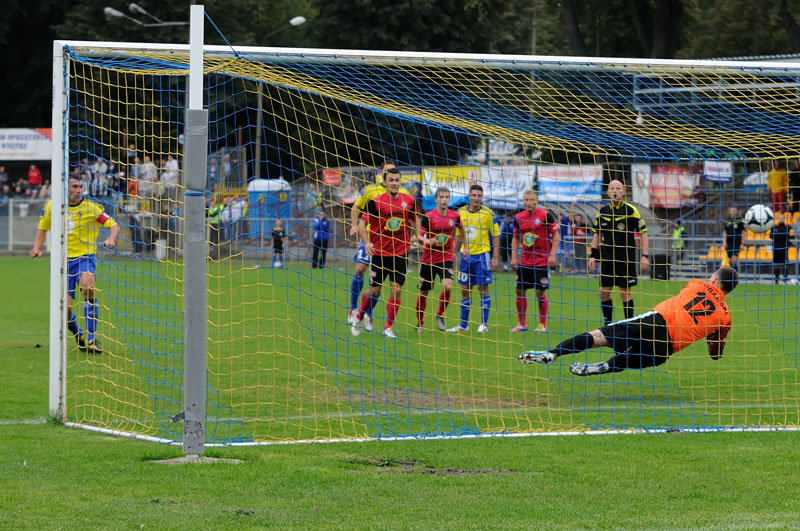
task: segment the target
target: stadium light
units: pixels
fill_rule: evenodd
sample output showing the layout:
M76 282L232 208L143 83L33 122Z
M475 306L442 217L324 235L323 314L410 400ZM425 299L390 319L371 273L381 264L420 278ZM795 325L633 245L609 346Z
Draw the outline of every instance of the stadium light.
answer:
M144 14L159 22L153 23L145 23L118 10L111 7L106 7L102 10L107 17L125 18L133 22L138 25L145 27L188 26L190 22L173 21L161 21L136 4L132 3L128 7L131 12Z
M261 165L260 167L262 133L261 132L263 120L262 116L263 110L263 97L261 84L257 84L257 102L258 112L256 118L255 166L254 171L254 178L261 179ZM289 20L288 24L266 35L265 38L271 37L285 30L290 27L300 26L306 22L306 18L302 16L296 16Z

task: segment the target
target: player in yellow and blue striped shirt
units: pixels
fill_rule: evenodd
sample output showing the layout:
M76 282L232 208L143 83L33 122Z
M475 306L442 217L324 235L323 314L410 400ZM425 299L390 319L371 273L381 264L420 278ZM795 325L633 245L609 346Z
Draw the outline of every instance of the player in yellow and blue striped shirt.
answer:
M462 332L468 330L472 286L477 286L481 299L481 323L476 332L481 333L488 331L488 321L491 304L491 298L489 294L489 286L492 282L492 274L498 264L500 230L498 224L494 222L494 214L492 210L482 205L483 189L479 184L470 185L469 205L462 207L458 212L466 233L466 242L462 244L459 268L458 281L461 286L462 298L460 308L461 324L447 330L449 332Z
M95 339L97 316L97 303L94 295L97 239L98 232L101 227L107 228L111 234L102 242L105 247L114 249L119 230L119 226L103 209L100 205L82 197L83 183L80 179L70 178L68 186L68 206L66 215L67 241L67 278L68 282L67 303L67 326L76 338L79 348L90 353L100 354L102 350ZM33 258L41 257L46 234L51 228L52 201L48 201L41 213L38 228L33 247L29 254ZM84 319L86 330L85 336L77 323L77 319L71 308L77 285L79 285L84 297Z

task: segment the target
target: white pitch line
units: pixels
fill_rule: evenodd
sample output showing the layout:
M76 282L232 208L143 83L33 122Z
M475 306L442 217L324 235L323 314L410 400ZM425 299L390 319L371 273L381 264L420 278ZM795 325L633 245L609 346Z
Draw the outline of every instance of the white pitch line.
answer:
M42 417L38 418L28 419L0 419L0 426L12 426L35 425L42 424L46 423L46 419Z

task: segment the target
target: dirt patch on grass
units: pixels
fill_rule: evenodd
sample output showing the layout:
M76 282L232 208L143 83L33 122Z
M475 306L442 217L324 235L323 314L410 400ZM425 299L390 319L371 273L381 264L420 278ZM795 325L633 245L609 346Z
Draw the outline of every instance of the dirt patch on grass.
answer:
M398 474L416 474L446 476L473 475L491 474L494 475L516 473L514 469L482 468L438 467L428 466L419 461L413 460L397 460L389 458L371 457L360 457L348 460L348 463L365 467L369 470L379 473Z

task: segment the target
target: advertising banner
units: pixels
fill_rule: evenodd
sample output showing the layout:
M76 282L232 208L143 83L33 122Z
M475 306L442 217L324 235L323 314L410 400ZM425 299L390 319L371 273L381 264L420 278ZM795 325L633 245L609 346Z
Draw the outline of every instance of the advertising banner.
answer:
M650 186L651 206L655 206L667 208L676 208L697 203L694 196L696 176L690 167L671 165L654 165L651 169L651 181Z
M703 162L703 172L708 182L725 183L731 182L733 175L733 162L729 161L715 161L707 160Z
M651 167L650 163L632 163L631 169L632 201L636 203L647 206L650 206L650 192L649 194L651 175Z
M579 202L598 201L602 199L602 180L603 176L602 165L556 165L539 165L538 173L539 199L543 201L570 202Z
M48 128L2 128L0 131L0 160L10 161L11 160L36 161L50 160L52 156L51 149L52 130Z

